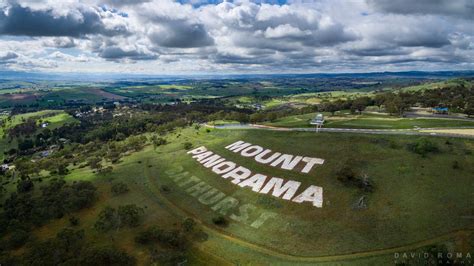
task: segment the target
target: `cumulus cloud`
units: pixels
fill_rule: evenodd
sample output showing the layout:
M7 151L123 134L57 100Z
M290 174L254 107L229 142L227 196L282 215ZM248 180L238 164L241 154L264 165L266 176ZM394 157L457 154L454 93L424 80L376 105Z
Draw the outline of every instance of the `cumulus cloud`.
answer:
M45 0L0 0L0 52L0 60L3 67L15 69L28 69L28 64L37 69L53 68L58 71L127 71L148 72L219 71L268 72L297 71L301 72L406 69L433 69L472 68L474 64L474 30L472 26L473 5L471 0L394 1L380 0L352 1L336 0L301 1L245 0L240 1L180 0L89 0L67 1Z
M136 50L138 49L125 50L122 48L117 46L113 46L111 47L107 47L100 52L99 56L108 60L130 59L135 60L152 60L157 58L157 56L152 54L148 54L144 52L140 51Z
M153 31L150 33L149 37L151 41L159 46L171 48L191 48L209 46L214 44L214 40L209 36L203 24L194 24L188 23L185 21L179 20L177 21L172 21L165 23L163 23Z
M104 4L108 4L115 7L121 7L129 5L137 5L148 2L150 2L153 0L106 0L101 2Z
M120 27L111 28L107 28L97 10L93 8L83 9L73 9L69 10L64 14L59 15L55 13L53 8L48 8L44 10L36 10L16 4L14 4L7 9L0 13L0 34L11 35L40 36L65 36L78 37L90 34L100 34L111 35L124 33L124 29Z
M9 61L13 59L18 58L18 54L8 51L10 52L1 52L0 55L0 61L3 62Z
M44 42L43 40L43 45L47 47L62 48L71 48L76 46L76 45L73 38L67 37L59 37L55 38L45 38Z
M395 1L391 0L368 0L367 3L378 11L401 14L430 14L460 17L468 19L474 19L474 2L470 0L419 0L415 1L409 0L399 0Z

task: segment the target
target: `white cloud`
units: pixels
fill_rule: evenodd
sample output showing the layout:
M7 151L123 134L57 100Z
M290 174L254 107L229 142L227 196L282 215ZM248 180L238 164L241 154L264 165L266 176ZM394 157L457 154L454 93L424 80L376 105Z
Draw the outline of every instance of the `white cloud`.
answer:
M359 1L330 0L312 1L291 1L287 5L258 4L253 1L222 2L218 4L205 5L205 1L189 1L185 4L169 0L82 0L76 1L32 0L2 1L0 12L0 67L15 69L52 69L56 71L86 71L117 72L124 71L154 73L193 72L205 71L240 72L306 72L396 69L439 69L472 68L474 64L474 32L470 2L464 0L457 2L438 0L439 5L435 5L430 1L419 1L410 9L396 1L375 0Z

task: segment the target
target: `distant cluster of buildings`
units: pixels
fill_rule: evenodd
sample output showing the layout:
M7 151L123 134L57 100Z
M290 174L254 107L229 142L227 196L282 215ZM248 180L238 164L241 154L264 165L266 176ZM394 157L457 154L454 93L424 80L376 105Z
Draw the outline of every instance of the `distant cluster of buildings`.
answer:
M108 110L102 106L97 106L99 107L93 107L91 110L82 112L81 111L77 111L74 113L74 117L79 118L86 117L93 114L102 114L104 113ZM132 115L128 110L130 109L128 106L122 105L118 102L114 102L115 107L115 111L113 115L114 117L123 116L127 114Z

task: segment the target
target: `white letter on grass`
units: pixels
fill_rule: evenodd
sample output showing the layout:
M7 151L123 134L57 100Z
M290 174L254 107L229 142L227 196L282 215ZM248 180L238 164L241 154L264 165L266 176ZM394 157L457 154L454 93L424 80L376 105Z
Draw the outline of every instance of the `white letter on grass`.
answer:
M300 162L303 157L301 156L295 156L294 160L293 157L293 155L285 154L284 154L281 156L272 163L270 165L275 167L281 163L282 163L281 169L291 170Z
M222 177L226 179L230 177L233 178L232 183L237 184L243 179L245 179L249 177L251 173L251 171L244 167L240 166L238 167L224 175Z
M220 157L220 156L216 154L216 155L211 156L204 159L199 160L199 161L204 167L208 168L213 166L224 161L225 161L225 159Z
M242 150L241 155L245 157L252 157L258 154L263 151L263 149L262 147L257 145L252 145L254 146L251 146Z
M207 151L207 148L203 146L202 146L200 147L199 147L190 151L187 152L187 154L197 154Z
M251 187L253 191L258 192L259 192L265 181L267 177L267 176L260 174L256 174L251 177L245 180L238 184L241 187Z
M266 194L271 190L273 189L272 195L276 197L280 197L283 193L285 193L282 198L286 200L290 200L293 196L299 187L301 183L296 181L289 180L283 186L283 179L274 177L270 179L260 192L261 193Z
M270 149L266 149L266 150L256 156L255 159L258 162L263 164L267 164L271 162L277 158L277 157L281 155L281 153L277 153L279 152L273 154L269 157L266 159L265 159L262 157L271 152L271 150Z
M206 158L207 157L211 156L212 154L213 156L213 152L209 151L208 152L204 152L197 155L192 156L192 158L194 158L198 161L199 161Z
M311 201L313 205L314 206L320 208L322 207L323 201L323 188L316 186L311 186L309 187L299 195L292 200L294 202L301 203L307 201Z
M251 143L247 143L243 141L238 141L236 142L225 147L225 148L234 152L238 152L251 145Z
M322 165L324 163L324 159L308 157L304 157L302 160L303 162L307 162L306 163L305 167L300 171L303 173L309 173L313 166L316 164Z
M226 173L230 171L236 167L236 164L232 162L228 161L227 161L220 163L214 166L212 169L213 172L220 175ZM220 168L224 167L225 165L225 168L223 169Z

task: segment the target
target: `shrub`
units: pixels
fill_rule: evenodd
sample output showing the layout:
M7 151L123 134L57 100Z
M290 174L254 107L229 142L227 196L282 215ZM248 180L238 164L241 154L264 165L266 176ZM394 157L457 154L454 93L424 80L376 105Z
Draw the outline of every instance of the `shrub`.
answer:
M224 227L228 226L228 221L224 216L220 215L221 216L214 217L212 220L213 223L218 226Z
M115 196L127 193L129 190L128 186L124 183L122 182L118 182L120 183L116 183L111 186L111 191L114 196Z
M425 138L423 138L413 143L408 144L408 149L413 152L421 155L424 157L429 153L434 153L439 151L439 149L437 145L431 141Z
M452 168L455 169L460 169L461 168L459 162L457 161L453 161L452 164Z
M14 249L18 248L22 246L28 241L29 237L30 236L28 232L20 229L19 229L12 231L8 240L8 244L9 248Z
M336 172L336 176L338 180L344 183L349 182L355 179L356 179L357 175L358 175L356 171L351 167L349 165L345 165L338 170Z
M191 218L187 218L183 221L182 226L182 227L185 232L191 232L193 231L196 224L196 222Z
M161 191L165 192L166 193L170 192L171 190L171 188L170 187L166 185L162 185L161 187Z
M185 142L184 144L184 148L185 150L189 150L193 147L192 143L188 142Z
M79 225L79 218L75 217L76 216L72 216L69 218L69 222L71 226L75 226Z

